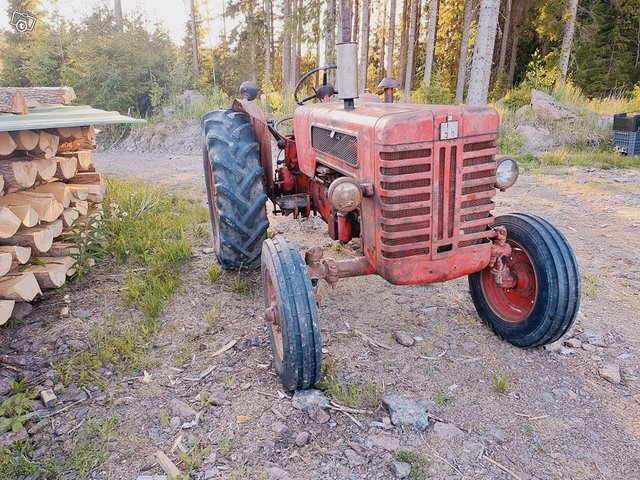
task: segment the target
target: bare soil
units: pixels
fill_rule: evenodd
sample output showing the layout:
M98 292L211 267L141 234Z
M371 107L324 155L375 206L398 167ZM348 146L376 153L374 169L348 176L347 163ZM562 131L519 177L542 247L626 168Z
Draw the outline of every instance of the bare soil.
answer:
M497 214L522 211L543 216L561 229L576 251L583 279L582 305L572 336L590 346L567 349L563 354L540 349L520 350L499 339L479 321L471 301L466 279L425 286L392 286L376 276L340 281L333 290L323 285L321 318L325 360L332 359L341 381L378 385L383 392L417 400L437 400L432 416L461 430L401 431L390 424L382 406L350 416L333 410L326 424L292 407L290 397L283 395L272 365L270 345L264 321L259 271L240 275L251 284L247 292L234 292L234 273L226 273L216 285L209 281L206 268L217 261L207 244L200 247L182 276L184 286L161 315L162 328L148 357L151 383L141 383L142 371L127 375L104 371L107 387L87 386L91 397L56 416L51 426L33 437L36 444L54 450L73 441L83 420L117 417L119 426L106 463L92 474L92 478L135 479L143 472L163 473L151 455L162 449L185 473L189 468L170 450L180 435L183 447L190 453L197 437L200 448L212 448L191 478L257 478L330 479L395 478L389 466L398 450L413 450L424 459L424 472L432 479L640 479L640 171L557 169L545 174L524 174L515 187L497 197ZM119 290L126 273L106 263L88 279L40 302L21 327L0 330L0 354L21 355L40 365L55 352L81 350L91 331L112 314L124 319L133 315ZM205 200L200 157L104 153L97 156L103 173L159 183ZM295 238L303 248L320 245L336 258L353 254L351 245L340 251L326 235L326 227L320 219L272 218L271 230ZM214 403L205 407L198 426L183 429L166 425L171 399L180 399L199 411L201 391ZM600 377L598 370L606 364L620 365L622 382L614 385ZM399 329L421 339L406 348L394 340ZM505 374L511 387L507 393L497 392L491 375ZM62 320L58 316L63 294L69 295L73 316ZM369 347L352 329L360 330L391 349ZM83 389L69 388L60 400L85 399ZM310 432L309 443L299 448L294 442L297 433ZM234 340L235 347L213 358L212 353ZM602 334L601 346L590 345L587 339ZM208 315L212 310L222 312L218 319Z

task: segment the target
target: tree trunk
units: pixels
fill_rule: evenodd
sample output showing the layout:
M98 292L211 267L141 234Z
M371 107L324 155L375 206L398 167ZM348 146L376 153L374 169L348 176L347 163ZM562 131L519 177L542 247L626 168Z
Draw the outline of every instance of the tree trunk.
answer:
M357 43L359 42L359 30L361 25L360 18L360 0L353 0L353 4L354 14L352 30L353 34L353 41Z
M493 60L495 53L495 43L497 34L497 30L499 25L499 20L500 6L501 0L497 0L498 5L493 11L493 16L491 20L491 24L495 28L490 29L487 47L490 51L490 59L488 65L484 72L485 76L485 83L490 90L491 80L491 76L493 65Z
M401 85L405 85L406 72L407 56L408 46L409 26L410 22L411 0L405 0L403 4L402 22L401 41L399 65L399 81Z
M114 0L114 7L115 19L116 27L119 32L123 32L123 18L122 11L121 0Z
M384 0L383 4L383 8L381 12L382 22L382 27L378 24L376 41L377 40L379 52L379 66L377 74L378 79L381 80L385 75L386 44L387 18L387 0Z
M197 30L196 17L196 13L195 0L190 0L191 27L192 43L192 53L194 65L194 69L196 76L196 80L199 75L199 66L198 43Z
M436 37L439 0L432 0L430 8L428 32L427 37L426 54L424 74L424 82L426 86L429 86L431 82L435 44Z
M271 18L270 12L272 11L271 6L271 0L264 0L265 29L265 76L266 80L270 82L272 78L272 46L270 41L272 29Z
M565 14L566 22L564 28L564 30L561 51L559 62L559 78L560 86L564 86L566 81L572 44L575 30L575 23L578 5L578 0L570 0L566 15Z
M328 0L325 15L325 24L324 26L325 30L324 34L325 62L326 65L335 65L336 60L335 53L335 48L336 40L335 36L336 20L336 0Z
M360 34L360 47L359 70L359 93L365 93L367 81L367 76L369 48L370 12L369 11L369 0L362 0L361 7L362 5L362 16Z
M283 90L286 97L291 93L292 88L291 81L291 7L291 0L284 0L283 7L284 18L283 39L283 51L282 55L283 59Z
M340 33L339 37L341 43L351 42L352 38L352 19L353 15L352 8L352 4L351 0L340 0Z
M506 0L505 13L505 19L502 34L499 58L498 66L497 71L497 79L501 80L504 74L504 70L506 58L506 54L508 43L508 39L510 31L511 17L512 4L512 0Z
M477 106L486 104L489 86L487 78L490 73L494 47L492 40L495 39L495 35L497 23L497 14L500 4L499 0L481 0L478 25L477 27L474 51L468 91L467 96L467 105L472 106Z
M468 53L471 21L473 17L474 4L474 0L466 0L465 5L461 43L458 66L455 102L457 104L461 104L464 99L464 90L466 77Z
M512 15L512 19L513 25L512 30L513 30L509 70L509 85L512 86L514 85L517 56L521 30L527 5L527 0L516 0L514 7L514 11Z
M394 45L395 37L396 11L396 0L390 0L389 26L388 39L388 45L386 67L386 76L392 78L393 76Z
M411 6L410 23L408 37L408 46L406 71L405 75L404 96L405 102L408 102L410 98L414 65L415 44L416 34L417 13L419 0L406 0L411 2Z

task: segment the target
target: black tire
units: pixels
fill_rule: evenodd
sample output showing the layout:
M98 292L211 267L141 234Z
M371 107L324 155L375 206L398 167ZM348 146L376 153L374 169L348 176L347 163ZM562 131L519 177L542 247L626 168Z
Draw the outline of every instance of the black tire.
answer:
M565 334L572 325L578 312L580 301L580 274L575 256L565 237L553 226L542 218L525 214L511 214L496 218L495 225L507 227L507 240L513 248L512 256L506 262L516 272L523 272L522 277L532 278L534 282L525 287L520 284L512 289L499 289L492 280L489 267L469 276L470 292L479 316L502 338L518 347L535 347L556 341ZM525 299L530 304L528 308L521 308ZM515 313L511 317L510 305ZM534 275L527 275L528 268ZM531 294L531 288L535 288L535 292ZM530 265L526 264L527 257Z
M306 264L296 243L282 236L277 236L264 242L262 252L262 278L265 303L265 319L269 319L268 311L271 306L276 321L269 322L269 330L272 346L275 368L285 389L290 391L310 388L320 380L322 359L322 345L316 300Z
M222 109L204 114L201 124L203 139L203 158L209 208L212 223L216 257L225 270L237 270L241 268L257 268L260 264L261 245L266 236L268 223L265 205L267 198L264 188L263 179L264 171L260 164L259 145L255 140L253 127L247 114L234 111L230 109Z

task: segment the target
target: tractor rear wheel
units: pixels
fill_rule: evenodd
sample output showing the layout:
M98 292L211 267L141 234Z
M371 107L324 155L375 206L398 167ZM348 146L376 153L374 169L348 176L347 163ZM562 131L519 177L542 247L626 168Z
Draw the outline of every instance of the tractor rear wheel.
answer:
M265 306L265 320L268 322L276 372L279 376L286 390L300 390L310 388L320 380L322 357L322 346L316 301L307 267L299 248L295 242L280 235L272 239L268 239L263 243L262 256L262 277Z
M257 268L260 263L261 244L266 237L268 223L265 206L267 198L264 188L263 179L264 171L260 164L259 145L255 140L253 127L247 114L227 109L222 109L205 114L202 118L203 150L204 173L210 214L212 223L215 251L218 261L224 269L235 270L242 268Z
M490 266L469 276L469 284L472 298L479 315L499 336L518 347L535 347L556 341L571 327L577 314L580 301L580 277L575 255L563 235L552 225L539 217L523 214L512 214L495 218L495 226L505 226L507 230L507 242L512 246L512 254L507 258L506 265L517 280L515 288L502 288L495 283Z

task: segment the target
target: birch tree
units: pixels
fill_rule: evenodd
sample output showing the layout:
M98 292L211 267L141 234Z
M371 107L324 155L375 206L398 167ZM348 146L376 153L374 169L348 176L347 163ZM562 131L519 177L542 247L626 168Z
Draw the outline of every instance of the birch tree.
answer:
M466 0L463 21L462 33L460 51L458 65L455 102L457 104L462 104L464 97L464 91L466 76L468 55L470 32L471 23L473 16L474 4L474 0Z
M339 29L340 33L339 37L341 43L347 42L351 42L352 38L352 21L353 15L352 8L352 4L351 0L340 0L340 24Z
M417 13L419 0L406 0L407 2L411 2L411 11L409 24L408 41L407 61L406 68L404 90L404 98L405 102L408 102L410 98L414 65L415 44L417 17Z
M123 30L123 16L122 11L121 0L114 0L114 11L116 27L121 33Z
M291 0L283 0L284 27L283 34L283 51L282 55L283 59L283 89L286 95L290 94L292 89L291 74L291 30L290 26L291 16Z
M506 0L505 9L505 19L503 28L502 33L501 42L498 65L497 70L497 79L499 80L503 78L506 58L506 54L508 45L508 41L510 30L511 18L512 4L512 0Z
M335 53L335 48L336 38L335 34L336 22L336 0L328 0L326 5L324 29L324 40L325 62L326 65L335 65L336 60Z
M395 34L396 12L396 0L390 0L390 4L388 42L387 54L386 69L386 76L391 78L393 75L393 68L394 48Z
M400 85L405 85L406 71L407 57L408 45L409 29L411 5L411 0L404 0L401 20L402 24L402 28L400 38L399 78Z
M493 55L495 36L497 25L497 19L500 2L499 0L481 0L478 24L476 34L469 85L467 96L467 104L472 106L485 105L487 100L489 85L488 81L490 73Z
M429 86L431 82L434 54L436 34L438 13L439 1L437 0L431 0L428 30L426 48L426 57L424 71L424 76L423 80L425 85Z
M369 25L370 21L369 0L361 0L361 16L360 41L359 75L359 92L364 93L366 89L369 46Z
M273 52L272 50L273 46L271 41L273 29L272 20L272 5L271 0L264 0L263 8L264 6L265 23L265 72L265 77L267 81L271 81L272 75Z
M190 0L191 29L192 42L192 46L193 64L196 77L198 79L200 69L199 66L198 41L198 36L196 20L196 13L195 0Z
M570 0L570 2L565 17L565 23L559 63L559 82L562 87L566 81L571 50L574 34L576 17L578 5L578 0Z

